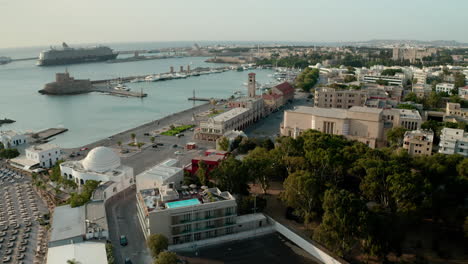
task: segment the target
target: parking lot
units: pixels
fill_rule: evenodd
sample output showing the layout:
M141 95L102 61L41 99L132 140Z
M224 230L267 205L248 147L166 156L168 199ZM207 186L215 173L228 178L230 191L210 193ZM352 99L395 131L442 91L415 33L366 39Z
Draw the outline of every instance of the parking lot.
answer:
M0 259L1 263L34 263L35 258L42 258L47 246L47 229L43 226L39 225L39 220L43 214L48 213L47 209L33 189L29 177L8 167L0 167L0 197L4 197L0 202Z

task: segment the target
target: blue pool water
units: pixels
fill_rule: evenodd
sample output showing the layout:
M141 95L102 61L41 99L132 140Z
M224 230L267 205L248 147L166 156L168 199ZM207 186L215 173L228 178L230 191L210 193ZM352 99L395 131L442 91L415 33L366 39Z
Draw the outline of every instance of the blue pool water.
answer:
M200 204L200 201L197 199L190 199L188 200L184 200L172 202L166 203L166 207L169 208L176 208L188 206L196 205Z

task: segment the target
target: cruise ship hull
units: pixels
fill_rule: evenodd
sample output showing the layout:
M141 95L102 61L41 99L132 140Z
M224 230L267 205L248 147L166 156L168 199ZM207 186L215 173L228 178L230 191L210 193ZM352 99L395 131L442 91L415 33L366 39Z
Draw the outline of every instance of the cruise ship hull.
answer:
M111 60L116 58L118 54L114 52L114 54L98 56L93 56L77 58L72 58L54 59L50 59L38 60L37 65L40 66L64 65L69 64L86 63L91 62L95 62Z

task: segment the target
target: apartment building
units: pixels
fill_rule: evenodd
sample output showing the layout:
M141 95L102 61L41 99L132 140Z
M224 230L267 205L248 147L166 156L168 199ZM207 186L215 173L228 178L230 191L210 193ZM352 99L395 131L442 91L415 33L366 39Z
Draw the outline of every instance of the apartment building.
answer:
M410 155L431 155L432 151L433 141L434 137L434 133L429 130L415 130L411 131L406 131L404 137L403 148L407 150Z
M465 87L459 87L458 91L458 95L463 99L468 100L468 86L463 86Z
M468 109L466 108L461 108L461 105L458 103L452 103L448 102L446 105L446 116L459 117L459 118L468 119Z
M284 111L284 118L280 128L281 135L288 136L297 137L304 131L310 129L314 129L325 133L344 136L349 139L359 141L373 148L385 145L384 132L384 127L383 110L381 109L354 106L348 109L337 109L300 106L293 110Z
M376 83L380 80L388 82L388 85L397 86L402 86L406 84L406 79L404 75L402 74L396 74L395 76L391 76L381 75L375 74L377 75L364 75L363 78L363 82L368 83Z
M443 128L441 132L439 147L439 153L448 154L459 154L468 157L468 133L463 130L464 129Z
M314 102L314 106L324 108L337 108L346 109L350 108L354 106L363 106L366 101L368 92L363 90L344 90L327 87L320 87L315 90Z
M235 198L228 192L222 192L217 188L206 188L200 189L195 186L178 190L169 185L158 188L153 188L140 190L137 194L137 206L138 216L145 238L152 234L161 234L167 237L170 244L175 244L186 243L199 240L217 237L235 232L237 206Z
M435 55L433 54L437 54L438 50L435 48L406 48L394 47L393 50L392 59L395 60L408 60L412 63L416 62L417 60L421 60L425 57L429 57Z
M416 84L422 84L422 85L426 84L428 75L428 73L423 71L424 70L415 70L417 71L413 71L413 79L417 80L416 81Z
M450 83L438 83L435 88L436 92L446 92L450 94L452 94L453 89L455 89L455 88L454 84Z

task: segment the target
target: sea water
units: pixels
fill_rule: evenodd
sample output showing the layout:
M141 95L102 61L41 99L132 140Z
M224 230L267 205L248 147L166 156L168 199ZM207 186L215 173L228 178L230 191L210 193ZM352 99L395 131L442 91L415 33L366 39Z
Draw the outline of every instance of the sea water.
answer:
M81 146L107 137L114 134L185 109L192 107L194 102L186 100L196 92L197 97L227 98L237 90L247 91L243 83L247 82L247 72L230 71L222 73L205 75L183 79L156 82L130 83L126 84L134 91L142 90L149 95L145 98L121 97L97 93L60 96L41 95L37 92L47 83L55 80L55 73L64 72L66 68L74 78L95 80L156 73L168 72L171 65L176 71L181 66L191 65L191 69L198 67L217 67L222 65L203 62L208 58L200 57L177 58L119 63L108 63L104 62L61 66L37 67L34 60L13 62L5 65L0 65L0 119L7 118L14 119L16 123L1 126L0 130L16 130L20 132L35 131L55 127L61 127L70 129L66 133L56 136L52 142L65 148ZM9 56L13 58L23 58L37 56L41 48L27 48L22 49L0 49L0 56ZM271 82L270 70L251 70L257 74L257 80L261 83ZM156 48L152 45L138 43L133 46L129 44L120 44L121 50ZM174 45L172 42L164 45Z

